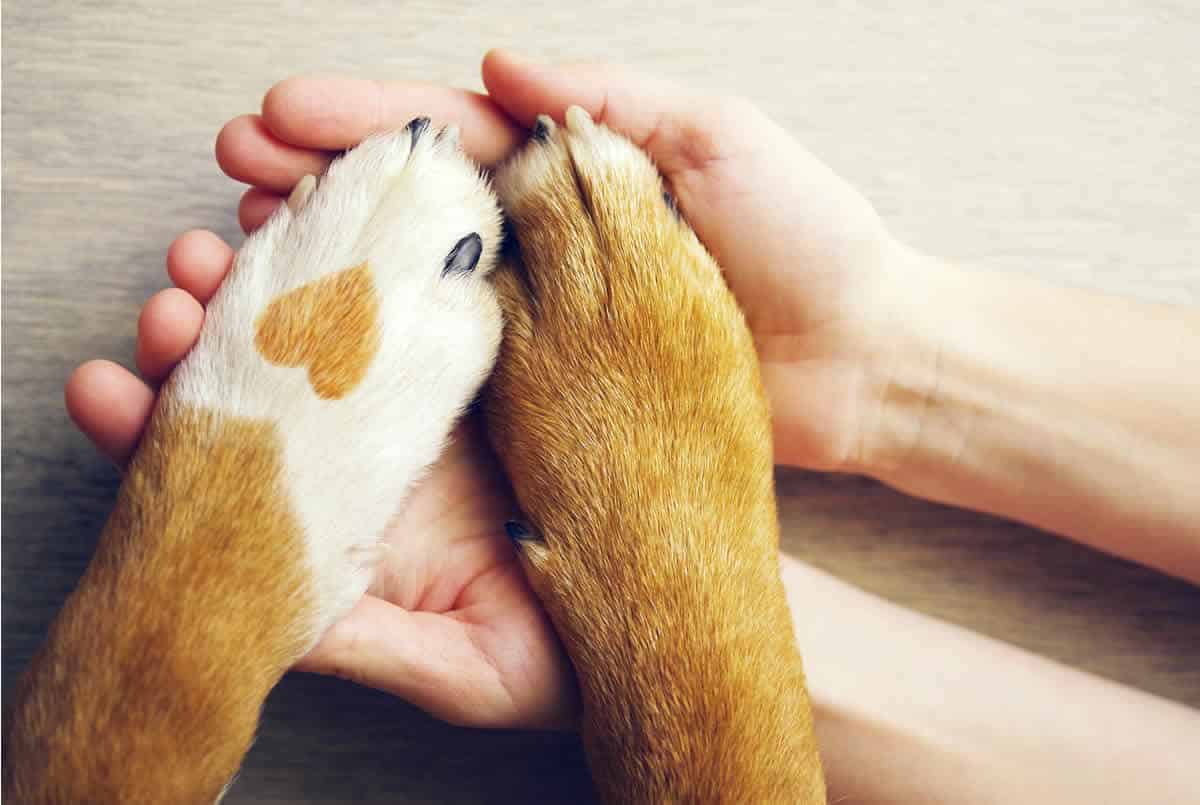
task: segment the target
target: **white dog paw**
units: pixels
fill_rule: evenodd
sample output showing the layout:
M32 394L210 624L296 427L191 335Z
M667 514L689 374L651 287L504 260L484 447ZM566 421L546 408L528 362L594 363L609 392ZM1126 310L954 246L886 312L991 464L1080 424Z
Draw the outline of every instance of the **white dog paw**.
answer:
M211 429L225 422L262 423L278 455L277 478L252 477L250 467L209 483L260 486L281 495L302 536L315 600L314 634L355 603L368 584L378 539L411 486L437 457L451 429L491 369L501 335L501 316L487 275L493 267L502 237L500 210L486 181L459 149L455 131L431 131L428 119L416 119L400 132L372 137L333 163L319 180L307 176L268 222L245 242L225 283L209 306L199 342L168 382L159 416L204 414L204 438L220 441Z

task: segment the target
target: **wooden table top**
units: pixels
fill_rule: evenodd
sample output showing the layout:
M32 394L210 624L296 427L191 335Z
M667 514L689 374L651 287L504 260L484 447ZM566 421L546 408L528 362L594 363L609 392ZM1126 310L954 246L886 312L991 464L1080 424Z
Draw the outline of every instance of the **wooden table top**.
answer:
M46 0L3 8L3 683L7 691L87 563L119 477L71 426L62 404L62 384L73 366L94 356L131 364L138 306L167 282L163 268L166 244L186 228L206 227L240 243L234 216L240 188L221 175L212 156L213 137L226 118L254 109L268 85L290 74L319 72L420 79L478 87L478 61L490 45L516 46L542 58L612 60L751 97L872 199L894 230L920 248L963 262L1156 300L1196 305L1200 296L1200 76L1194 57L1200 15L1168 0L1152 0L1115 10L1102 0L981 6L952 16L933 0L809 11L787 1L702 10L692 3L552 3L541 0L391 4L226 2L191 4ZM786 548L841 577L892 600L1151 692L1200 708L1200 590L1024 527L916 501L869 482L779 471ZM395 699L335 680L294 675L270 698L261 735L227 801L577 801L590 791L580 751L572 736L478 732L443 726Z

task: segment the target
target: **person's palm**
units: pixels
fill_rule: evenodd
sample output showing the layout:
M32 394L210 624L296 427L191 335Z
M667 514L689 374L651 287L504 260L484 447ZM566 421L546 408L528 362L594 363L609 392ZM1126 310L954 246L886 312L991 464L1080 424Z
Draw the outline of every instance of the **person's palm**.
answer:
M301 668L339 675L396 693L448 722L479 726L567 726L575 709L574 679L544 613L528 586L502 524L515 514L507 484L473 418L462 425L428 476L417 486L384 538L385 547L372 588L353 613L333 626Z

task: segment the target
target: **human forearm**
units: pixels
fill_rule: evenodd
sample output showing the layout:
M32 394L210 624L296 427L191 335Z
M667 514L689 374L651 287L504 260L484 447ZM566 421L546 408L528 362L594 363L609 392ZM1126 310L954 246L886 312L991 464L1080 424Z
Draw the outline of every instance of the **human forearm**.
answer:
M1101 679L890 604L785 556L782 567L798 641L802 649L831 800L898 803L965 802L1144 802L1149 787L1159 801L1190 801L1200 793L1200 779L1188 761L1186 747L1200 745L1200 713Z
M965 271L900 249L902 265L882 297L890 314L876 323L887 331L874 355L861 423L864 439L857 470L916 496L1016 519L1193 581L1200 580L1200 316L1195 312L1048 286L1021 276Z

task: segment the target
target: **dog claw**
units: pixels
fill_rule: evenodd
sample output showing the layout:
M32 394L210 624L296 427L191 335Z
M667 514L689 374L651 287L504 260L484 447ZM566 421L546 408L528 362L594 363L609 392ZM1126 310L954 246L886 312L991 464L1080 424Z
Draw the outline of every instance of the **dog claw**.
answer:
M456 124L450 124L445 127L437 134L436 139L437 142L445 141L452 146L457 146L460 141L461 132L460 127Z
M430 118L427 116L423 116L412 119L405 127L410 134L411 146L415 146L428 128L430 124Z
M565 115L565 118L568 130L578 134L583 134L588 133L596 126L588 113L581 107L575 105L568 108Z
M453 274L465 274L474 270L477 266L483 250L481 237L476 233L472 233L457 242L445 259L442 273L443 277Z
M504 528L507 535L512 541L520 543L529 542L541 542L540 538L530 531L526 525L518 521L513 520L505 523Z
M311 174L306 174L295 186L288 198L287 205L293 215L298 213L308 199L315 188L317 183L315 176Z
M664 190L662 195L664 202L670 211L676 218L680 217L678 206L674 196L668 191Z
M538 114L535 125L531 133L531 139L536 142L546 142L553 133L557 127L552 118L545 114Z

